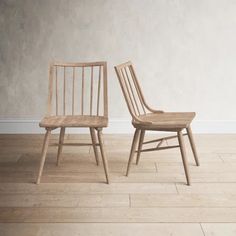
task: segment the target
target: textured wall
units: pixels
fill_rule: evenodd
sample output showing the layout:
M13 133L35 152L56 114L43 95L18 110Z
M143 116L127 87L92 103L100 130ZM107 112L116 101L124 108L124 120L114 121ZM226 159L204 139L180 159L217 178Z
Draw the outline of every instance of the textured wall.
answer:
M47 71L48 63L53 60L78 61L103 60L108 61L109 71L109 95L110 101L109 112L111 118L121 118L128 117L128 113L124 103L113 67L114 65L130 59L135 63L142 87L149 103L158 108L167 110L192 111L198 111L198 120L236 120L236 110L233 104L236 99L236 4L236 0L110 0L0 0L0 118L40 118L46 110L46 103L48 79Z

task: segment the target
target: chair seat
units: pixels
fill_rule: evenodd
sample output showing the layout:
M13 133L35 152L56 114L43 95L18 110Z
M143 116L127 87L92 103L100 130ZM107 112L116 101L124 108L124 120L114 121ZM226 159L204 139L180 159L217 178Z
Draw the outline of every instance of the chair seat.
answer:
M108 118L103 116L90 116L86 115L80 116L82 115L77 116L73 115L75 116L52 116L44 117L42 121L39 124L40 127L56 128L59 127L91 127L98 128L107 127L108 123Z
M133 123L134 127L139 128L144 128L148 130L172 131L183 130L181 129L187 128L192 121L195 116L195 112L166 112L162 113L149 113L142 115L138 116L138 117L141 121L142 122L133 121Z

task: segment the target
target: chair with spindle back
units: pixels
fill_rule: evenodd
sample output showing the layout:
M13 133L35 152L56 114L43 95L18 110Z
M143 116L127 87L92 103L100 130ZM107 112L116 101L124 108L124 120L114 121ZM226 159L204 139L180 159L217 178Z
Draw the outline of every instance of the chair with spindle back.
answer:
M126 174L128 176L133 157L138 143L137 155L136 164L139 164L140 156L141 152L146 152L151 151L162 150L170 148L180 148L185 174L187 180L187 184L190 185L190 178L188 168L184 143L183 135L188 135L188 136L195 160L197 167L199 164L196 148L194 142L192 133L190 125L192 121L195 116L195 112L165 112L158 110L154 110L147 104L145 100L139 84L137 78L134 68L131 62L127 62L122 64L115 66L115 70L121 86L122 91L124 96L130 113L132 117L132 123L135 129L136 129L134 135L129 158ZM176 132L178 135L170 136L166 137L145 142L144 143L145 130L159 131ZM174 138L178 138L179 145L166 146L162 146L163 141ZM152 143L156 143L156 147L150 148L142 149L143 144L149 144ZM186 134L181 133L185 128L187 132Z
M102 134L102 129L108 125L107 76L107 66L106 62L93 62L89 63L54 63L50 65L49 72L49 87L47 113L46 115L40 123L40 127L44 127L46 130L42 151L42 153L38 175L36 183L39 185L44 165L49 142L50 132L56 128L60 128L60 132L57 156L57 165L59 165L63 145L75 145L82 146L89 145L93 146L94 153L97 165L99 164L98 150L97 147L99 145L107 183L109 183L108 168L107 162L104 149ZM90 132L92 143L64 143L65 127L86 127L90 129ZM96 137L96 130L98 139Z

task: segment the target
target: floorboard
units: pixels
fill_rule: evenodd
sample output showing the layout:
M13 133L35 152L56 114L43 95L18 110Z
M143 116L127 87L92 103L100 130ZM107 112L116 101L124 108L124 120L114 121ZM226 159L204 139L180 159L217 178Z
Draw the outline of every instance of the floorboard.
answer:
M39 163L43 135L32 135L0 135L0 235L8 236L35 235L89 235L93 236L124 235L174 235L209 236L236 235L236 135L232 134L228 135L194 135L201 165L197 167L194 162L193 156L189 144L186 140L188 162L192 182L192 186L187 187L179 150L175 149L157 152L142 153L139 165L132 163L129 178L125 175L132 135L104 135L105 144L110 172L111 185L105 184L105 177L102 165L96 166L92 147L64 147L62 155L62 161L60 166L56 166L56 147L50 147L47 157L41 185L34 185ZM66 134L65 140L69 142L90 142L90 136ZM57 142L59 135L52 135L51 143ZM146 140L151 139L158 136L147 134ZM167 145L174 145L176 141L171 140Z

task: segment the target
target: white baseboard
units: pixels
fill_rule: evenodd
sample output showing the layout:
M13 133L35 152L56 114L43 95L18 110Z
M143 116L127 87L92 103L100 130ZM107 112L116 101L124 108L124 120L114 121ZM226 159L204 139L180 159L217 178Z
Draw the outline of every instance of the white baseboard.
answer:
M39 120L19 119L0 119L0 134L23 134L44 133L44 129L39 127ZM193 132L198 133L236 133L236 120L207 120L203 121L199 120L194 121L192 126L193 128ZM134 132L134 129L131 124L131 120L117 119L109 119L109 127L104 129L104 133L111 133L118 134L125 133L129 134ZM68 133L88 133L88 129L82 128L83 129L73 128L68 128ZM56 133L59 131L57 130L54 132Z
M39 128L39 124L40 120L22 119L0 119L0 133L3 134L36 134L45 133L45 129L40 127ZM109 126L106 128L104 128L104 133L132 133L134 129L133 128L130 120L111 120L113 119L109 120ZM71 134L82 133L89 133L89 129L85 128L67 128L67 133L73 133ZM59 133L59 129L57 129L52 132L55 133Z

